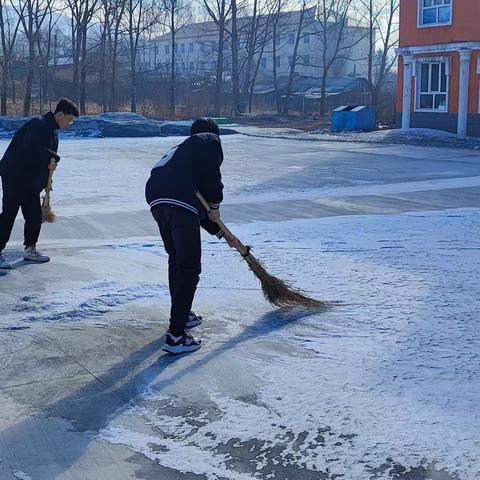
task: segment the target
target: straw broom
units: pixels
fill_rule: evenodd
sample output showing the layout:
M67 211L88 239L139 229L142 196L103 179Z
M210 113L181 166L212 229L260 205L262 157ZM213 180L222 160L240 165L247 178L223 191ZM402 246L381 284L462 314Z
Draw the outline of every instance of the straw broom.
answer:
M326 306L328 302L317 300L306 296L300 292L294 290L283 281L269 274L260 262L252 255L250 247L246 246L239 242L239 246L236 248L241 255L248 264L251 270L260 281L264 297L270 303L278 307L299 306L314 308L318 308ZM224 233L229 238L234 238L234 236L220 218L217 223ZM195 194L207 212L209 214L211 210L208 203L199 191Z
M45 194L43 198L41 207L42 211L42 223L54 223L56 220L56 214L52 211L50 203L50 194L53 189L52 187L53 181L53 174L56 168L56 162L53 158L49 165L49 175L46 188L45 189Z

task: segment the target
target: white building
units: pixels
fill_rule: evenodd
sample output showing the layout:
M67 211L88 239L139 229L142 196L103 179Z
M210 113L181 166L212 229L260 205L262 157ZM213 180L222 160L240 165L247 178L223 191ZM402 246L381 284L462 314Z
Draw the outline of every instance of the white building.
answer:
M175 66L179 75L205 77L215 75L216 69L218 42L218 28L214 22L201 22L187 25L176 33L176 45ZM273 39L271 32L265 36L266 41L262 42L265 46L261 56L257 53L255 58L260 61L258 78L264 82L273 77L273 40L276 45L276 64L278 78L284 78L289 75L300 17L300 11L283 13L279 23L277 38ZM367 74L368 35L366 27L347 24L344 28L342 48L329 74L338 77L359 76L364 78ZM305 13L304 23L305 27L301 34L296 70L296 74L319 79L322 74L322 64L321 55L323 48L320 33L320 26L315 16L315 7ZM140 59L142 70L167 74L170 70L171 62L171 36L167 34L145 43ZM250 17L238 19L240 65L247 55L246 46ZM227 78L230 74L231 58L231 47L228 39L224 43L225 72ZM337 27L332 23L330 29L333 44L337 36L334 32ZM260 17L266 23L268 17Z

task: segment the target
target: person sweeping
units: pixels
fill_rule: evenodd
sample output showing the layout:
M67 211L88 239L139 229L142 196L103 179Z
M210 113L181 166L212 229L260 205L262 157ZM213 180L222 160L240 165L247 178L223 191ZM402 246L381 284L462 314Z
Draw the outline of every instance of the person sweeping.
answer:
M50 258L40 253L36 247L41 230L42 220L42 206L40 200L40 193L45 189L51 189L51 175L60 159L57 153L58 147L58 130L67 128L79 115L79 111L75 103L68 99L64 98L59 100L54 113L49 112L41 117L36 117L26 122L14 135L0 163L0 174L2 181L3 197L2 212L0 216L0 268L5 269L11 268L11 264L7 261L3 252L10 238L18 210L21 209L25 220L24 237L24 260L29 262L42 263L48 262Z
M191 125L191 135L183 143L173 148L154 165L149 179L146 185L146 198L152 214L158 225L168 258L169 287L171 299L170 321L163 350L172 353L192 352L201 348L201 340L190 335L189 329L200 324L202 319L191 311L193 301L201 271L201 249L200 226L219 238L224 237L232 249L238 247L240 241L234 236L225 237L221 227L216 223L220 218L220 205L223 199L223 185L221 179L220 167L223 161L223 153L217 124L212 119L198 119ZM197 190L202 193L210 208L208 215L196 195Z

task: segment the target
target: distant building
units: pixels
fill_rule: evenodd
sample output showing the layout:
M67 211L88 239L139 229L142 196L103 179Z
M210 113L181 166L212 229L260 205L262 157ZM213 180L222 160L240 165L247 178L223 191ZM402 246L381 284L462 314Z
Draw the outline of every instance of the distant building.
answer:
M175 68L180 76L215 76L216 69L218 42L218 26L213 22L191 23L176 33L176 53ZM278 79L289 75L300 16L300 11L282 13L279 25L280 34L275 39L267 37L263 54L255 57L259 62L258 79L264 83L269 80L273 82L273 41L277 50L276 65ZM366 77L368 68L367 64L368 40L366 27L346 24L343 39L344 45L352 46L346 50L342 50L331 71L331 75L338 77ZM298 52L299 57L297 62L296 73L301 76L320 79L322 74L321 46L319 25L315 17L315 7L306 12L304 21L305 28L301 35ZM142 69L168 74L171 66L171 36L167 34L145 44L140 59ZM240 64L246 56L246 46L250 17L238 18ZM224 45L224 75L229 78L231 71L231 46L228 38ZM260 23L268 21L266 16L260 18Z
M398 93L397 98L397 122L402 128L423 127L439 129L457 133L461 135L480 135L480 9L480 0L400 0L400 27Z

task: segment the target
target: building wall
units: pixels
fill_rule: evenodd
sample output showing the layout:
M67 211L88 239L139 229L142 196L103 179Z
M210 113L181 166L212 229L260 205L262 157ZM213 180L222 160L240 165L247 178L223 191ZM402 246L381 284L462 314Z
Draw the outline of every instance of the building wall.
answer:
M217 56L217 32L209 30L204 33L198 30L194 36L184 32L178 32L176 40L177 45L176 60L179 66L179 73L184 74L191 73L197 75L214 73ZM368 69L367 63L368 39L362 27L346 26L345 38L349 41L356 37L361 39L351 50L349 59L342 61L340 67L332 70L331 74L338 76L366 76ZM315 24L305 32L300 40L298 52L299 58L295 73L320 79L322 73L320 53L322 49L319 37L315 32ZM171 40L167 37L163 37L146 44L140 57L143 70L159 69L166 72L170 66L171 58L171 53L166 53L165 46L170 47ZM293 55L295 36L295 27L292 26L292 31L283 33L276 48L278 61L277 74L280 78L288 76ZM270 41L266 46L262 56L259 71L259 77L271 77L273 68L273 45ZM225 51L225 70L228 71L231 58L230 45L226 44ZM240 37L240 56L245 55L245 48L242 48L242 37ZM205 43L205 48L202 53L201 43ZM194 65L193 71L189 68L192 61ZM193 52L190 51L190 44L193 44ZM308 32L308 42L304 37Z
M419 0L401 0L400 7L400 47L404 47L416 45L430 45L440 43L479 41L480 26L479 22L480 16L480 0L452 0L452 24L447 26L436 26L422 27L418 28L417 22L418 16L418 6Z
M480 0L451 0L452 10L451 25L419 26L419 10L420 0L401 0L400 23L400 41L398 69L397 100L397 121L400 117L403 108L404 88L404 70L405 58L413 60L413 73L411 81L410 122L410 127L423 127L436 128L453 132L461 131L460 125L467 117L467 130L469 134L480 135L480 28L477 23L480 18ZM446 111L416 111L416 100L420 79L416 76L419 72L418 64L426 58L436 59L441 58L447 59L450 66L448 81L448 102ZM460 81L461 59L462 52L470 52L468 87L468 96L467 113L459 119L459 112L460 94L459 87Z

